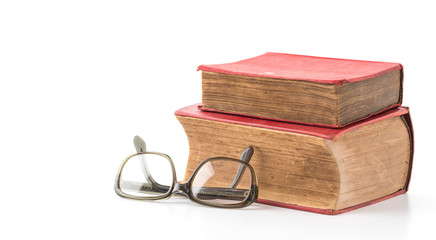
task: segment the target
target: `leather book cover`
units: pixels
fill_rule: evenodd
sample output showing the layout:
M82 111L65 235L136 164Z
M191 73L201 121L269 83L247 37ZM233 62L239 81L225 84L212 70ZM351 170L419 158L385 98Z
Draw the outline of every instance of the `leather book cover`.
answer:
M335 128L339 128L370 117L388 109L400 106L402 102L403 68L401 64L395 63L355 60L319 57L269 52L259 56L231 63L199 65L198 70L202 70L202 110L220 112L267 119L271 120L293 122L303 124Z
M401 64L397 63L356 60L332 58L310 56L280 53L269 52L259 56L231 63L221 64L208 64L199 66L198 70L220 73L258 77L307 81L320 83L342 85L346 82L355 82L376 77L395 70L399 70L403 68Z
M227 157L238 157L230 155L233 147L238 148L234 153L239 153L239 148L251 145L255 150L252 165L259 173L259 198L257 202L282 207L332 215L346 212L388 199L403 193L407 192L410 181L414 151L413 130L408 107L400 107L385 111L363 121L354 123L342 128L328 128L255 118L200 110L199 105L195 104L175 111L175 115L184 127L189 140L190 152L187 170L188 176L190 166L196 166L201 159L225 153ZM387 155L396 155L398 151L406 153L400 157L391 157L402 166L403 172L397 186L384 193L360 199L356 201L338 206L339 194L333 201L335 207L325 206L316 202L317 197L300 193L314 184L320 186L332 185L332 182L322 182L333 175L346 176L359 175L359 179L364 178L372 178L376 175L384 174L383 171L392 171L380 165L384 160L381 154L392 147L384 144L397 144L391 142L399 136L401 131L405 137L407 142L397 149ZM271 181L273 167L281 164L281 168L290 168L289 172L282 172L283 176L274 175L275 179L283 184L288 180L292 182L291 190L284 194L292 200L286 201L272 197L281 193L275 190L269 195L269 188L275 188ZM310 142L313 136L327 145L327 152L336 152L332 169L320 174L326 166L326 159L315 160L320 147L314 147L316 142ZM364 143L382 146L375 155L370 155L362 144L349 145L351 136L366 127L373 129L374 134L369 136L357 135L357 139L362 138ZM340 156L351 151L363 151L356 161L349 165L340 167L344 159ZM343 172L347 168L363 160L368 161L368 165L373 165L375 169L361 171L359 166L350 172ZM383 139L379 142L380 131L391 126L387 133L393 135ZM393 119L402 126L402 130L390 124ZM345 145L338 147L334 145L336 140L345 141ZM294 174L296 178L288 179L289 174ZM392 166L392 162L388 161L382 164ZM299 197L302 201L291 202ZM295 152L286 152L293 147ZM352 176L349 181L356 182ZM229 131L233 135L226 135ZM346 151L337 151L339 148ZM298 170L299 165L304 167ZM339 188L346 187L340 184ZM371 193L370 189L365 195Z

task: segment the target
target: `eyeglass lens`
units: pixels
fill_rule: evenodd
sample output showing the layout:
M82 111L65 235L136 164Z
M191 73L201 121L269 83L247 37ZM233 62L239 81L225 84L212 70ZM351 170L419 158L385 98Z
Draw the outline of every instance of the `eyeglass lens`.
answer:
M170 191L173 180L173 175L171 166L169 161L162 156L153 154L141 154L131 157L125 164L120 177L120 190L126 194L134 196L145 197L156 197L164 195Z
M243 171L243 173L238 175L238 170L241 164L239 162L218 158L216 158L201 166L197 173L194 177L191 188L193 196L197 201L213 204L237 204L245 201L249 195L252 180L251 171Z

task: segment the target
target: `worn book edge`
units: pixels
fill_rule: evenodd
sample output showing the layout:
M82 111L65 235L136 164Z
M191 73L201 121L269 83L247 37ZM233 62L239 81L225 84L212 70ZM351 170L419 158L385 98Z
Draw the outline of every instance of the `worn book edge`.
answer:
M379 198L363 203L350 207L338 210L332 209L325 209L309 207L292 204L277 202L269 200L258 199L256 202L258 203L270 205L280 207L311 212L316 213L330 215L335 215L347 212L364 207L370 205L389 199L402 194L406 193L407 191L403 189L383 197Z
M226 114L238 115L246 117L256 118L269 120L274 121L286 122L293 123L302 124L306 125L323 127L334 128L340 128L345 127L354 123L365 120L390 109L396 108L401 106L402 98L400 94L400 96L399 103L394 104L386 108L374 113L372 113L368 115L367 116L345 124L341 125L337 122L338 123L332 124L312 123L295 121L283 119L278 119L262 117L251 115L222 111L210 108L206 108L204 107L200 104L198 105L198 109L205 111L212 112L214 112Z

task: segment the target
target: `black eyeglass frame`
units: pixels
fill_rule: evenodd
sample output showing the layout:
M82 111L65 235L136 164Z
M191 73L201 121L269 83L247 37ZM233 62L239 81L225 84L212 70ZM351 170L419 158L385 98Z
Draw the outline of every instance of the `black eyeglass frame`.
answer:
M117 195L121 197L138 200L155 200L168 199L175 194L180 194L185 195L192 201L204 205L223 208L238 208L247 207L257 200L258 194L258 181L254 169L248 162L253 154L253 148L249 146L242 154L240 158L246 160L245 161L233 158L223 157L214 157L203 160L195 169L186 183L181 183L177 182L176 171L172 160L167 154L156 152L145 152L145 142L143 148L135 154L129 156L123 161L119 169L116 177L114 189ZM231 194L246 194L246 190L232 189L238 184L243 173L247 168L251 175L251 184L248 195L242 202L230 204L222 204L203 201L194 196L192 189L192 183L202 166L210 162L219 160L237 162L239 166L238 172L234 180L229 189L225 190L231 192ZM132 158L144 154L148 154L157 155L162 157L169 161L173 176L172 183L168 190L168 186L162 186L154 181L150 175L147 176L147 180L153 184L157 184L157 187L165 187L164 194L157 196L137 196L124 193L121 189L121 177L122 171L127 162Z

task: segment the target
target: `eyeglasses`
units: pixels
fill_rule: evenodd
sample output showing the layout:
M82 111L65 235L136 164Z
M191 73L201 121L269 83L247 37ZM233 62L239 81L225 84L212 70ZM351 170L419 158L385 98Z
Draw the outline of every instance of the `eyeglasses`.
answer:
M122 163L117 175L115 183L115 191L119 196L139 200L152 200L167 199L176 194L186 195L191 200L198 203L210 206L226 208L239 208L248 206L254 202L258 196L258 188L257 179L253 168L249 163L254 151L252 147L248 147L242 152L240 160L226 157L214 157L206 159L199 164L186 183L178 183L173 162L169 156L165 154L157 152L147 152L145 142L138 135L134 139L134 143L137 153L130 156Z

